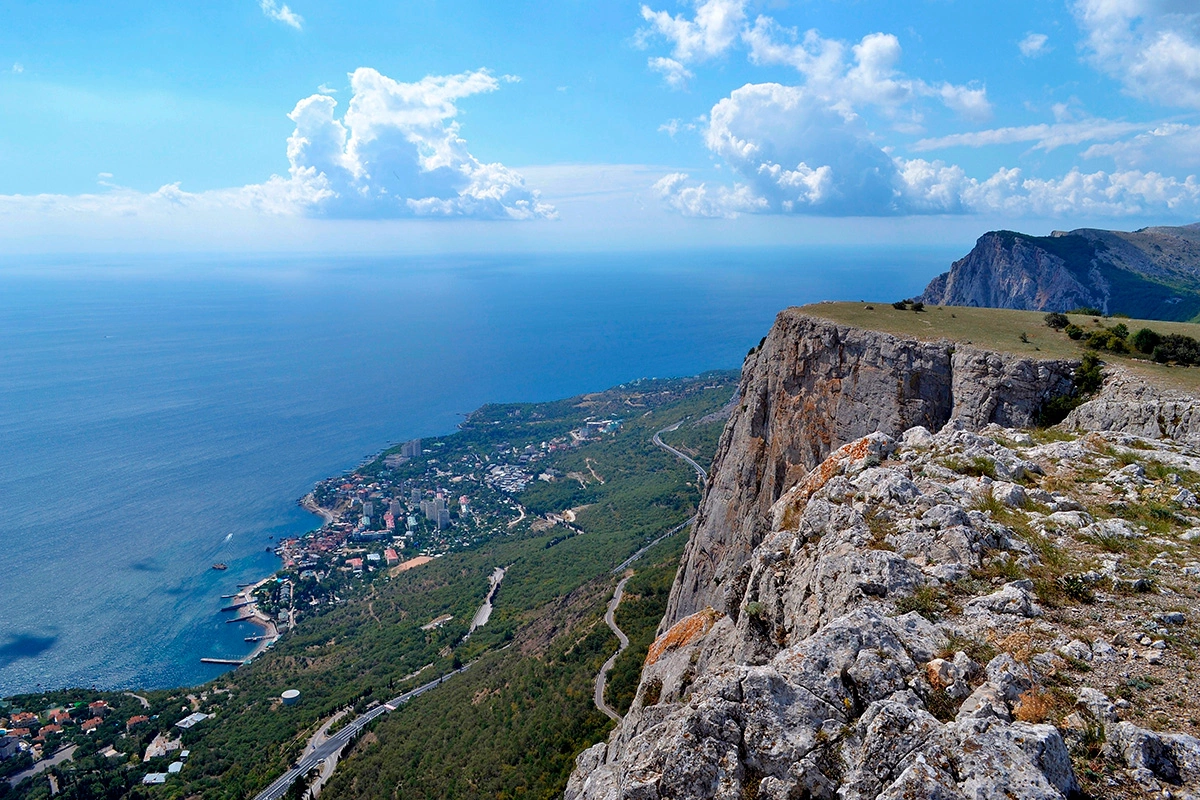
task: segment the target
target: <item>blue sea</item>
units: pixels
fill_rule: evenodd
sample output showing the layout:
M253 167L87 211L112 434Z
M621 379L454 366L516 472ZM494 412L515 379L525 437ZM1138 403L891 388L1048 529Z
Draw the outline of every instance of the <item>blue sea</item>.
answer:
M630 254L346 259L46 258L0 261L0 695L64 686L162 687L203 682L223 670L198 663L201 656L241 657L255 629L223 623L221 595L275 571L274 541L315 527L318 522L295 504L317 481L350 468L391 442L452 431L463 414L488 401L546 401L645 377L681 376L716 368L737 368L782 307L830 298L888 301L916 294L960 249L813 248Z

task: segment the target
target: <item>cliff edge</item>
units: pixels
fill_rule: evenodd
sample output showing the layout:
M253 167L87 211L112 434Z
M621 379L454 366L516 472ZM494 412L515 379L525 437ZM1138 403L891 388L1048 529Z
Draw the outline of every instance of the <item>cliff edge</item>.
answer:
M1083 229L1040 237L1009 231L992 231L980 237L972 251L930 282L920 299L926 304L1051 311L1064 311L1084 307L1096 308L1107 314L1120 312L1136 317L1167 320L1190 320L1200 313L1200 224L1177 227L1154 227L1132 232Z
M1200 456L1186 443L1151 437L1163 432L1153 414L1133 423L1138 432L1026 432L1044 400L1070 389L1072 363L993 353L944 342L923 342L847 327L791 310L781 313L768 338L747 357L737 407L724 432L696 527L682 561L665 618L649 651L633 706L609 738L579 755L565 800L681 798L935 799L1125 797L1200 798L1200 698L1186 688L1200 628ZM1117 380L1104 406L1077 409L1082 424L1119 418L1119 404L1143 401ZM1182 409L1170 405L1178 431L1191 430Z
M746 357L739 392L740 401L723 434L707 488L670 600L663 627L708 606L724 610L729 582L770 528L769 508L784 492L841 445L877 431L895 436L916 425L935 431L953 420L974 431L992 423L1013 427L1031 427L1041 406L1050 398L1071 391L1072 360L1038 360L1013 354L1000 354L946 341L926 342L843 325L806 314L801 308L782 311L762 345Z

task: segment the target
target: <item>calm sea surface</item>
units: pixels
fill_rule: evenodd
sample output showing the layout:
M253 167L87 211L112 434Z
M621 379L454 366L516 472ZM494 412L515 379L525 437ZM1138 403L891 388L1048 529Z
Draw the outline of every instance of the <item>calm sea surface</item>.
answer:
M663 254L250 262L157 258L0 262L0 695L56 686L157 687L201 682L221 672L198 662L200 656L239 657L251 649L242 639L256 630L222 623L220 596L277 568L272 541L316 526L295 503L318 480L346 469L392 442L452 430L462 414L488 401L545 400L603 388L640 377L681 376L715 368L736 368L782 307L828 298L886 301L918 293L930 276L945 269L957 251L818 249Z

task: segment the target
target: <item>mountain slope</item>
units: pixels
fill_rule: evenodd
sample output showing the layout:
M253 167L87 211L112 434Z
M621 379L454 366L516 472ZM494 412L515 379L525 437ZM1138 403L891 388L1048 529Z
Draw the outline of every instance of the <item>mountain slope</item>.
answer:
M1181 227L1153 227L1130 232L1084 229L1038 237L1011 231L993 231L982 236L968 255L953 264L950 270L931 281L920 299L927 304L1056 311L1092 306L1106 313L1122 313L1151 319L1188 320L1200 313L1200 223Z

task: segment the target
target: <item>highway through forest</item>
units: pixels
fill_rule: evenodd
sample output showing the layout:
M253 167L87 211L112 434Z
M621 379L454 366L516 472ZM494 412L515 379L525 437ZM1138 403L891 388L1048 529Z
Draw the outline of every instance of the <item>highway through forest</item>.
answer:
M608 672L613 668L617 659L629 645L629 640L627 636L616 624L614 616L622 598L625 585L632 576L632 572L617 584L614 594L608 605L604 621L619 639L619 648L603 665L595 681L594 702L598 709L615 721L621 721L621 716L607 704L604 698Z
M619 648L603 665L595 680L594 697L594 704L600 711L615 721L621 721L621 716L607 704L604 698L608 672L613 668L617 659L629 645L628 637L615 623L615 613L621 601L626 583L634 575L631 571L619 581L609 602L605 616L605 622L618 638ZM676 430L683 422L679 421L655 433L652 438L653 443L671 453L691 466L696 472L700 480L701 489L706 485L708 475L706 470L690 457L662 441L661 434ZM662 541L694 523L697 518L694 514L691 518L673 528L641 548L611 571L613 575L619 575L626 572L630 566L644 556L647 551Z
M692 458L675 448L665 443L661 438L661 434L671 432L677 430L683 422L682 420L655 433L652 438L652 442L656 445L668 451L691 466L699 476L702 488L707 481L708 475L706 470Z
M341 751L350 740L378 717L395 710L401 705L437 687L446 680L467 670L472 665L468 664L446 675L400 695L387 702L368 710L301 758L297 764L282 775L267 788L256 796L256 800L280 800L295 781L321 765L323 761Z

